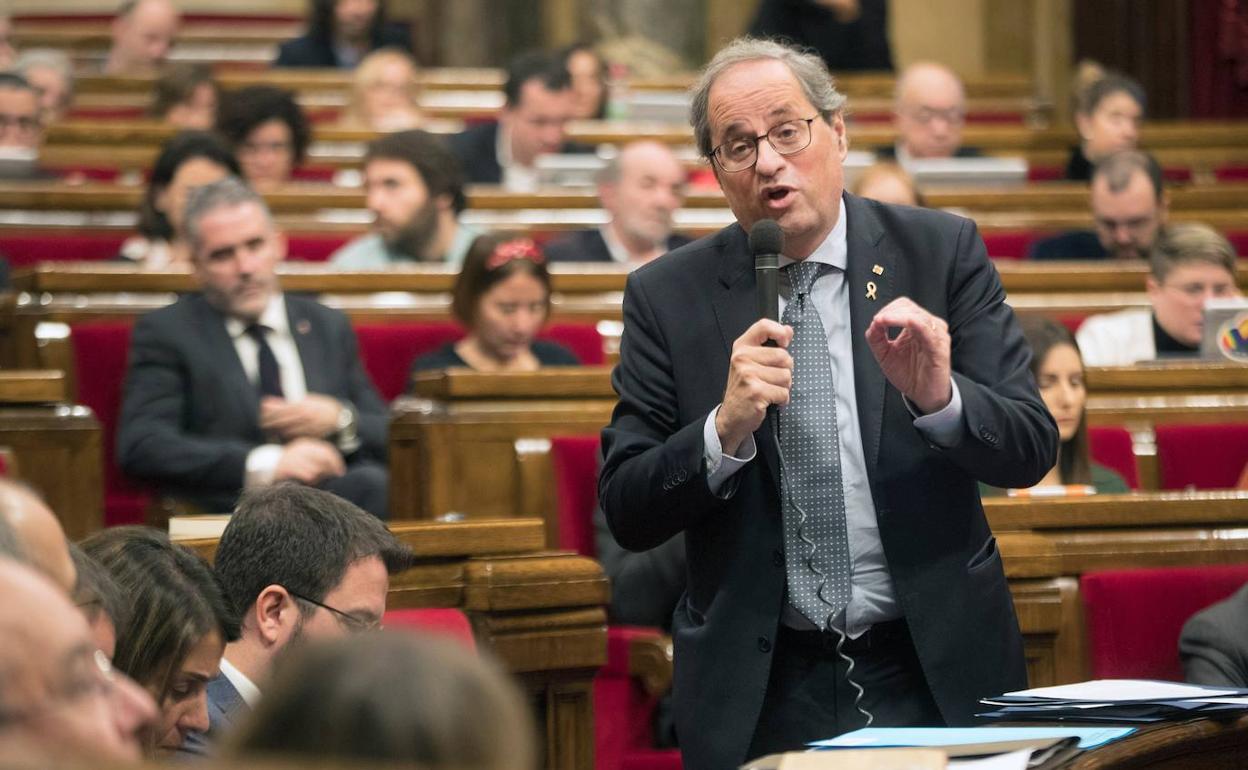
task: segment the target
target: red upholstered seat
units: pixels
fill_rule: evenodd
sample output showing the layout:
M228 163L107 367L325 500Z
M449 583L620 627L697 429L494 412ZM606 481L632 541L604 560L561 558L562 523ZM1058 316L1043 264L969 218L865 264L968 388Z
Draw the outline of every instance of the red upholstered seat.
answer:
M462 610L455 608L415 608L391 610L384 613L383 624L387 629L406 628L452 639L471 650L476 651L476 642L470 622Z
M1134 454L1131 433L1124 428L1108 426L1088 427L1089 452L1092 460L1113 470L1123 477L1131 489L1139 489L1138 471Z
M1038 239L1044 237L1043 233L1030 230L1005 230L981 233L989 256L995 259L1024 259L1032 243Z
M127 234L104 230L96 231L75 229L71 231L49 231L29 230L7 231L0 238L0 253L5 254L13 268L29 266L44 261L86 261L109 260L118 254Z
M1248 424L1216 424L1212 425L1160 425L1156 427L1157 454L1161 489L1182 489L1192 486L1198 489L1234 488L1248 460Z
M1183 677L1178 651L1178 640L1184 623L1196 612L1229 596L1248 581L1248 564L1239 565L1106 571L1087 573L1081 577L1080 584L1085 610L1091 678L1137 678L1182 681Z
M340 233L325 233L321 234L307 233L289 233L288 238L288 259L297 261L318 262L327 262L332 254L352 239L353 235Z
M419 356L432 351L445 344L460 339L464 333L462 327L448 322L439 323L358 324L355 328L364 365L382 397L388 401L406 392L408 375L412 362ZM581 324L550 324L539 334L539 338L560 343L571 350L584 365L600 365L606 360L601 336L594 326Z
M105 524L109 526L142 523L152 496L144 487L122 475L116 463L115 444L131 335L131 324L124 322L93 322L72 325L70 331L77 385L76 402L91 407L101 425L104 468Z
M653 746L653 719L657 701L629 672L629 649L634 640L661 636L660 629L611 625L608 629L608 661L595 679L594 689L596 770L678 770L682 766L678 750L655 750ZM557 496L559 546L593 558L596 554L592 517L596 502L599 438L595 436L554 436L551 441L551 462Z

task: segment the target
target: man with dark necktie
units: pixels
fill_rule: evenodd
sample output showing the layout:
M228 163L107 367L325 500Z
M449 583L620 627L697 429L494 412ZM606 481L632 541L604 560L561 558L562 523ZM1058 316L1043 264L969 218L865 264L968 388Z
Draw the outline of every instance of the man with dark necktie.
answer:
M1028 370L1030 354L973 222L946 213L881 204L843 192L842 164L848 149L842 97L819 58L777 43L746 38L717 53L693 91L691 121L699 148L711 164L738 223L635 270L626 283L620 362L612 377L620 400L604 436L600 500L613 533L624 547L644 551L684 532L688 585L673 618L676 728L687 770L717 770L863 726L870 718L876 726L967 724L980 698L1026 685L1022 643L1000 556L981 508L976 483L1032 485L1056 460L1057 433ZM783 230L780 321L760 320L747 232L767 218Z
M125 474L156 483L167 494L209 512L231 511L240 490L287 479L329 490L384 518L386 514L387 472L384 466L389 416L359 360L355 336L345 315L310 300L281 293L275 270L285 253L285 239L276 229L264 201L241 181L232 178L191 191L185 220L198 292L141 318L134 330L118 439L118 460Z

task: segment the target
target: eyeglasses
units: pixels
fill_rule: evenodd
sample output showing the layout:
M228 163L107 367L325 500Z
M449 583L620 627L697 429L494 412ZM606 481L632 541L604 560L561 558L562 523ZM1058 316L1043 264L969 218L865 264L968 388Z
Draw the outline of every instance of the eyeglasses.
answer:
M19 115L0 113L0 131L6 131L15 126L21 133L32 133L37 131L41 126L41 122L37 116Z
M753 137L736 137L726 141L712 150L709 157L724 171L730 173L740 172L753 167L757 163L759 142L765 138L770 146L780 155L788 156L801 152L810 145L812 138L811 124L819 115L804 119L790 120L771 127L765 134Z
M293 144L289 142L283 142L279 141L271 142L244 141L239 146L239 151L248 154L252 154L269 153L274 154L291 152L293 149Z
M286 589L289 594L297 599L324 609L334 614L340 622L352 633L357 633L376 630L381 627L381 619L365 619L333 607L290 590Z
M910 118L926 126L939 118L948 124L956 126L961 125L965 122L966 114L964 110L960 108L941 109L926 107L919 107L909 112Z

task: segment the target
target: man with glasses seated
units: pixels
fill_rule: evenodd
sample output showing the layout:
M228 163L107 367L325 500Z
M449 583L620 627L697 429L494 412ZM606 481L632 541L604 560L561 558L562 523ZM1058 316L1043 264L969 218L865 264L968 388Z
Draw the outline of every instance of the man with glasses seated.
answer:
M411 565L411 554L375 516L328 492L294 484L281 484L245 493L221 537L213 565L226 596L240 614L240 639L227 645L220 667L222 673L207 686L210 727L206 734L189 734L181 752L206 755L220 735L257 703L274 659L291 644L377 629L385 612L389 578Z
M96 647L85 619L60 588L34 569L0 556L0 639L5 640L0 646L0 759L32 767L55 766L83 763L83 767L136 762L141 756L140 734L152 724L157 710L148 693L122 674L113 672L105 654Z
M881 149L878 154L883 159L894 160L905 168L912 160L929 158L978 157L982 154L977 148L962 146L962 131L966 117L966 103L964 87L959 77L949 67L933 62L920 62L907 67L897 79L895 86L894 124L897 134L895 146Z
M1090 186L1090 207L1095 229L1071 231L1033 243L1027 257L1037 260L1102 260L1106 259L1145 260L1163 232L1168 214L1168 193L1164 188L1162 168L1152 156L1141 151L1129 150L1112 154L1098 162L1093 171Z
M0 179L27 179L50 178L52 174L38 166L39 152L44 140L44 127L40 115L39 92L21 75L6 72L0 74Z

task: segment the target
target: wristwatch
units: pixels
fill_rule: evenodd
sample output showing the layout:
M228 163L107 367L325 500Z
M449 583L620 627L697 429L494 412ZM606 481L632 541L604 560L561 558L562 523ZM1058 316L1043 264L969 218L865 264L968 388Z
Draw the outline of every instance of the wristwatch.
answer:
M361 446L358 436L358 417L355 407L349 402L342 402L337 421L336 442L341 452L345 455L352 453Z

